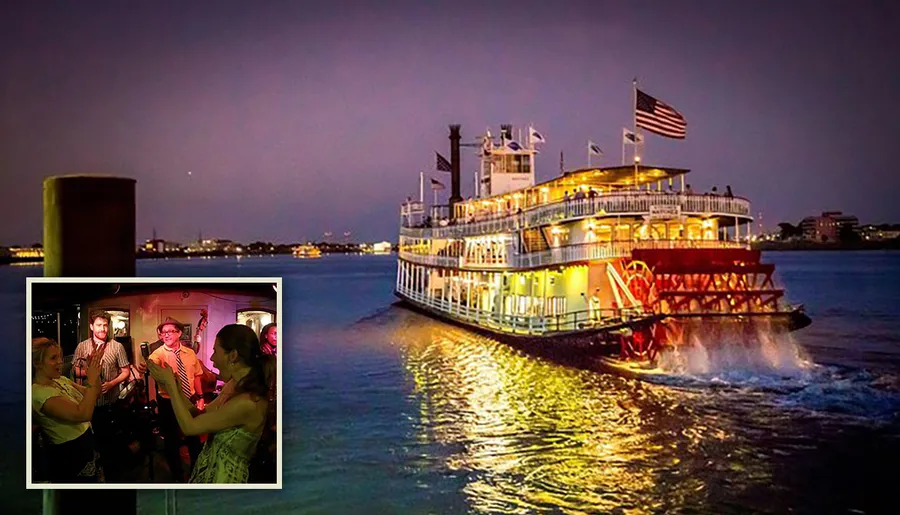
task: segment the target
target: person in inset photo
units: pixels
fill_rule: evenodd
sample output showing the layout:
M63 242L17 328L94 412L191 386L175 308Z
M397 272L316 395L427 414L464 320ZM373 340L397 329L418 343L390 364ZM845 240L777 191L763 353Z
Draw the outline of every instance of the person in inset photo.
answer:
M104 482L104 476L96 446L96 441L91 422L97 400L101 393L101 368L102 352L95 352L89 356L84 367L86 379L85 385L79 385L62 375L63 356L60 345L53 340L41 337L32 340L32 403L33 419L49 442L46 453L48 479L53 483L89 483Z
M274 322L266 325L261 329L259 339L261 351L265 354L272 355L277 355L277 324Z
M111 338L111 315L103 310L94 310L89 315L89 338L79 343L74 354L74 371L77 382L85 381L86 373L85 364L89 356L99 353L101 357L100 366L100 394L97 398L92 420L92 428L95 434L105 474L109 481L118 481L119 473L116 466L118 461L113 456L122 449L115 446L115 441L117 411L116 406L120 394L131 374L130 362L122 344Z
M269 397L271 367L267 365L272 357L262 353L256 333L249 327L239 324L231 324L222 328L216 335L211 359L221 378L225 383L218 397L202 412L194 407L184 394L180 394L178 372L169 364L161 365L152 361L147 364L150 373L171 395L171 404L181 431L186 435L209 434L207 440L194 466L190 479L190 483L248 483L250 465L257 451L257 447L266 428Z
M266 427L261 438L256 455L251 465L249 482L254 483L271 483L276 481L277 465L277 376L277 323L271 323L264 326L260 332L260 348L262 352L270 357L267 363L268 370L266 375L269 379L269 399Z
M169 316L157 328L157 333L164 344L150 354L147 365L149 369L152 363L158 366L165 364L178 375L178 381L172 385L160 383L161 388L157 397L160 431L163 437L166 458L174 482L185 482L201 449L201 444L197 434L181 433L174 409L174 398L182 397L198 410L203 410L205 401L202 396L201 378L203 371L196 354L191 348L181 344L181 336L184 328L183 323ZM182 444L187 444L191 462L185 475L180 450Z

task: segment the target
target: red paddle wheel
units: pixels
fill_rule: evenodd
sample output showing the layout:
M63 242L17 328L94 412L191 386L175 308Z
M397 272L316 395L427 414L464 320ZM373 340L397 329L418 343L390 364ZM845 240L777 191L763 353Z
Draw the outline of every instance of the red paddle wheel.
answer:
M665 345L677 345L685 342L684 326L678 320L719 318L725 321L744 321L746 317L764 317L774 321L793 322L781 301L785 291L776 287L773 279L774 265L760 262L760 251L741 249L720 249L637 249L632 252L632 259L623 263L620 268L623 280L634 298L653 313L671 315L666 319L642 328L632 328L630 336L626 330L621 339L621 354L624 359L653 360Z
M634 297L644 306L650 306L654 304L658 298L655 290L656 288L653 271L643 261L634 259L623 264L623 271L622 276L626 285Z
M665 342L665 329L663 325L657 323L646 325L634 325L625 330L620 332L620 356L626 359L641 361L655 359L660 349L660 342ZM651 307L658 301L653 271L641 260L632 260L619 262L616 270L637 305L644 307ZM638 307L629 300L624 302L623 307Z

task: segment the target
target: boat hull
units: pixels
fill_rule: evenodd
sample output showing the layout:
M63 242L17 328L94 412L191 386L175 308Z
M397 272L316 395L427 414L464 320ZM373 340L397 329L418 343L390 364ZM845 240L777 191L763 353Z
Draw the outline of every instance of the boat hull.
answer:
M652 332L657 324L672 321L715 321L722 324L745 325L752 319L764 319L779 330L793 332L811 324L811 319L803 312L802 307L786 312L731 315L714 313L704 314L676 315L658 314L614 325L541 335L512 333L500 331L464 320L409 298L396 291L395 295L399 300L396 304L407 309L496 340L534 356L549 359L555 362L578 367L605 371L628 377L641 378L642 370L654 366L656 353L640 357L623 352L623 334Z

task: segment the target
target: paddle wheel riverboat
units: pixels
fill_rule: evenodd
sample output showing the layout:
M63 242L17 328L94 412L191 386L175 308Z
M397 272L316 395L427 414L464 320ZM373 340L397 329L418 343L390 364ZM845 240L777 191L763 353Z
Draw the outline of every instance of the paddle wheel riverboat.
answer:
M749 247L752 220L749 200L735 196L693 192L684 179L690 170L646 165L635 158L634 165L589 167L567 171L550 180L535 184L535 136L520 144L509 125L503 125L497 140L488 131L474 143L479 160L475 197L463 201L459 194L460 126L450 125L451 160L438 156L439 167L451 168L452 190L448 205L433 205L426 211L422 197L402 203L395 294L407 305L441 318L518 343L542 348L587 350L629 361L652 362L665 347L685 344L697 319L750 330L761 322L774 331L793 331L811 323L800 306L789 305L774 278L774 265L761 262L760 252Z

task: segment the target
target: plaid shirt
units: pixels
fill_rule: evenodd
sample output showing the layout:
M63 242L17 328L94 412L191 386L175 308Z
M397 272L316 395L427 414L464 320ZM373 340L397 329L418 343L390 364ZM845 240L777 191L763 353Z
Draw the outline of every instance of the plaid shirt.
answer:
M123 346L113 339L105 344L101 364L100 379L101 383L112 381L121 373L121 369L130 365ZM73 365L86 369L89 357L99 346L94 343L93 338L89 338L79 343L75 351ZM126 382L122 382L98 397L96 406L113 405L118 399L119 392Z

